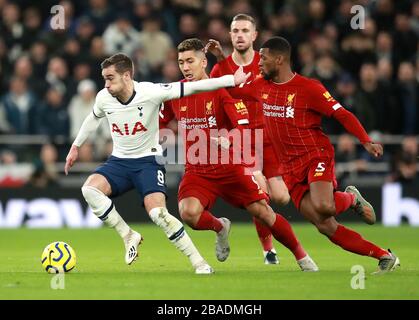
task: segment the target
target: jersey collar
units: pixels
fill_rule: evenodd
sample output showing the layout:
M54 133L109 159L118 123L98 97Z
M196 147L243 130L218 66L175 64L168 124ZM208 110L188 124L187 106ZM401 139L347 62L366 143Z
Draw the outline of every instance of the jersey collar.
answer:
M131 96L126 102L122 102L120 99L116 98L118 101L120 103L124 105L129 105L127 104L131 103L134 98L136 94L136 92L134 89L133 92Z

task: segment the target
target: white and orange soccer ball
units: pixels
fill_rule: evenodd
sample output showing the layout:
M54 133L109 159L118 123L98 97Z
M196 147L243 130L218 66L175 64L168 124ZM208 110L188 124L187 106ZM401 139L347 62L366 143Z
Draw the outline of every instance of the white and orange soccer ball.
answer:
M66 243L61 241L57 241L47 245L42 253L41 260L43 268L49 273L62 273L71 271L75 267L76 263L76 256L75 252L71 246Z

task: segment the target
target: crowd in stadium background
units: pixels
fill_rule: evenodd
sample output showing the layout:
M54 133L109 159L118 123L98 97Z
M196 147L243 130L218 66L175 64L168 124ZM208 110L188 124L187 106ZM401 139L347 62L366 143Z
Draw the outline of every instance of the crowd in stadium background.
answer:
M40 186L55 182L57 174L55 163L62 161L83 120L91 111L96 93L104 86L99 64L107 57L121 51L135 60L135 80L140 81L165 82L179 81L181 77L177 62L176 44L187 38L196 37L206 42L210 38L219 40L227 55L232 51L229 30L230 18L239 13L246 13L256 17L259 35L254 48L273 35L283 36L291 43L293 50L293 67L299 74L319 79L342 105L355 114L374 139L379 142L385 136L396 142L385 145L385 156L377 161L389 164L389 171L382 173L388 179L419 185L417 170L419 119L419 1L411 0L341 1L313 0L271 0L263 1L241 0L232 1L208 0L123 0L112 3L108 0L42 1L38 3L27 0L0 0L0 140L0 162L4 168L15 163L32 163L30 183ZM336 162L351 163L353 170L369 175L368 164L374 161L364 154L353 138L343 133L343 127L331 120L324 123L325 132L336 136ZM105 160L111 149L109 130L104 122L102 129L81 150L80 161L86 163ZM57 4L63 6L65 14L65 29L51 29L51 7ZM366 12L363 29L352 29L351 23L354 13L350 9L360 4ZM14 180L0 174L0 186L20 186L28 180ZM30 135L27 145L8 143L10 135ZM37 135L48 136L51 143L35 143L30 140ZM208 53L209 71L216 59Z

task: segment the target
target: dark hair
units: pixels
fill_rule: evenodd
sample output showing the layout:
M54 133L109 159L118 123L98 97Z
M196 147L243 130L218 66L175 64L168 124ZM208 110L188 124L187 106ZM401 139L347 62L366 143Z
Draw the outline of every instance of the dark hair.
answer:
M124 72L129 71L131 77L133 77L134 69L132 60L127 55L120 53L116 54L115 54L110 57L106 59L101 63L101 67L102 69L107 68L113 65L115 65L115 69L119 74L123 74Z
M262 44L261 48L266 48L271 50L269 51L275 51L273 52L279 53L289 58L290 58L291 54L291 46L287 40L285 38L281 37L272 37L266 41Z
M204 45L202 41L200 39L196 38L191 38L183 41L179 44L177 48L178 52L191 51L191 50L196 51L203 51L204 49Z
M233 17L232 22L237 21L247 21L251 22L256 28L256 23L254 18L251 16L247 14L238 14Z

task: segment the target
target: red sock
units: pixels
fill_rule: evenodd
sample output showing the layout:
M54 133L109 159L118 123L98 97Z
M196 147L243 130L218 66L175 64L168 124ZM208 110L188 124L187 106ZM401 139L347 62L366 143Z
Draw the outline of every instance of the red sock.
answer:
M371 256L377 259L384 255L389 253L383 249L364 239L361 235L354 231L339 224L337 229L333 235L329 239L334 243L341 247L345 250L361 255L367 256Z
M270 228L265 225L253 216L253 221L256 227L256 230L264 251L269 251L273 249L272 234Z
M334 196L336 211L336 215L338 215L343 212L347 210L352 204L354 201L354 194L350 193L344 192L335 191L337 192L334 192Z
M212 230L218 233L223 227L223 226L219 219L215 217L208 211L204 210L195 226L191 227L195 230Z
M274 224L272 225L271 230L272 234L275 238L277 240L291 251L294 255L297 260L299 260L307 255L307 254L297 239L288 221L280 214L276 214L276 219Z

